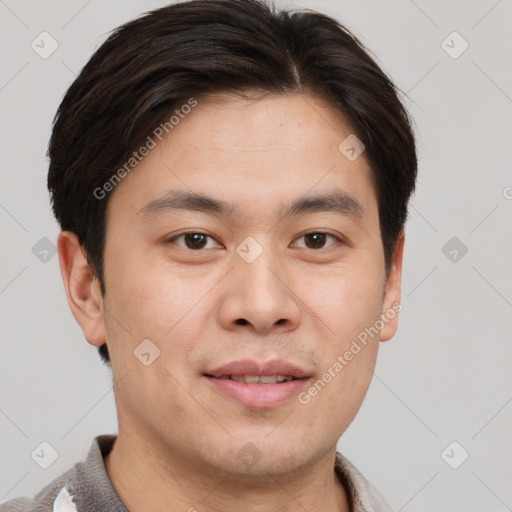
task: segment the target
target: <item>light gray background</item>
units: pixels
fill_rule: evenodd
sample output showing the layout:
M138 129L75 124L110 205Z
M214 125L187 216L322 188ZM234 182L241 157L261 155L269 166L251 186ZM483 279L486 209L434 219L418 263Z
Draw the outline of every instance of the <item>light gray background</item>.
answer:
M398 333L392 341L382 343L374 379L359 414L340 441L339 448L384 495L397 511L512 511L511 374L511 209L512 81L511 0L453 1L398 0L384 1L293 0L290 6L314 8L334 16L351 28L375 54L384 69L411 99L406 103L416 121L419 153L419 179L407 227L403 281L403 305ZM32 495L85 455L94 435L118 432L109 371L102 365L95 349L86 343L67 306L56 255L44 264L31 250L43 236L55 242L59 230L51 214L46 186L47 160L45 155L53 116L67 87L111 29L145 11L165 4L161 1L26 1L0 0L1 64L0 78L2 181L0 200L3 263L0 267L1 346L0 371L0 502L22 495ZM54 464L44 471L29 456L42 441L48 441L60 454ZM30 46L42 31L48 31L60 46L48 59L42 59ZM458 469L450 468L440 454L454 440L470 454ZM469 43L469 48L455 60L440 45L455 30ZM453 263L441 250L455 236L469 249ZM459 49L460 40L447 43ZM448 452L453 461L459 452Z

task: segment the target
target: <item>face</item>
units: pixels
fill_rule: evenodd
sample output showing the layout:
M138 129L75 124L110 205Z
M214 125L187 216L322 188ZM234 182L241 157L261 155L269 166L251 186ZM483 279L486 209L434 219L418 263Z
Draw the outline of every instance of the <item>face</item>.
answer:
M194 466L248 474L286 472L331 451L358 411L370 383L380 341L392 338L397 326L402 245L398 243L390 275L386 276L380 235L376 193L364 153L352 162L337 148L353 132L341 114L312 95L269 96L252 102L229 95L205 97L116 187L109 198L104 266L106 294L101 303L101 315L81 315L79 320L90 344L107 342L115 379L120 432L130 429L159 446L162 452Z

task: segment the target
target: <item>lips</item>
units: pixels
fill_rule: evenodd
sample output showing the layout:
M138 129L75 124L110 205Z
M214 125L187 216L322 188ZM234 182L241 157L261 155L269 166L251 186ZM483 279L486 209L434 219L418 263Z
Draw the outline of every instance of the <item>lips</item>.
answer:
M209 371L204 374L211 389L225 397L246 407L257 408L270 408L280 406L296 395L307 386L311 373L284 360L275 360L265 363L260 363L250 360L243 360L233 362Z
M265 384L274 384L282 382L286 382L295 379L291 376L275 375L264 376L252 375L232 375L228 376L219 377L222 379L229 379L234 380L238 382L243 382L247 384L254 384L258 383Z
M283 377L287 380L308 378L310 376L307 371L284 360L275 360L264 363L259 363L253 360L239 360L227 364L212 370L206 372L205 375L210 377L221 378L246 377ZM258 379L262 382L265 382L265 379Z

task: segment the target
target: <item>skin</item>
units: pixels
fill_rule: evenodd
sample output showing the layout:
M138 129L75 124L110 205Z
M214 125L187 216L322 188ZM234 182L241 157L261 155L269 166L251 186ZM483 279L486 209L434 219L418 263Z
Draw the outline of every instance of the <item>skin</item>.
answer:
M404 234L397 241L389 274L385 273L375 190L365 153L351 163L337 147L352 132L346 118L312 94L269 96L252 101L226 94L201 98L190 114L118 184L109 197L104 267L106 295L102 297L97 279L91 273L74 233L62 232L58 240L59 259L69 305L89 344L97 346L107 342L112 364L119 433L114 449L105 461L106 470L120 498L131 511L168 510L229 511L349 510L348 494L333 473L336 444L359 410L372 378L380 341L389 340L397 330L398 313L380 331L307 405L299 402L296 395L279 406L262 409L249 408L217 392L203 376L205 371L239 359L284 359L310 371L312 385L348 350L356 336L399 302ZM196 191L233 204L233 216L178 210L147 216L137 213L150 201L170 190ZM282 217L283 208L303 196L328 192L341 189L359 202L365 211L359 219L335 212L318 212ZM160 349L160 356L147 367L134 355L134 349L147 337ZM250 235L264 251L253 263L247 263L235 250ZM167 241L185 230L209 235L201 249L188 249L185 237ZM252 467L243 463L236 453L250 441L262 456ZM320 232L332 234L316 246L303 233Z

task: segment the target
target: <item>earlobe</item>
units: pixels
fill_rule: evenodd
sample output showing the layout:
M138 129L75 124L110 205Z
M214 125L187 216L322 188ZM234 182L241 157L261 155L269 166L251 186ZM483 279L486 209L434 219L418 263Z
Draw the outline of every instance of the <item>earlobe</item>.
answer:
M81 327L87 341L96 347L105 343L105 331L103 319L103 301L98 280L91 271L82 248L75 234L69 231L62 231L58 237L57 244L60 268L68 303L75 319Z
M399 312L402 308L401 303L401 284L402 266L405 234L402 229L398 238L394 248L390 272L386 284L386 289L382 309L382 317L384 326L380 333L380 341L387 341L395 335L398 327L398 320Z

